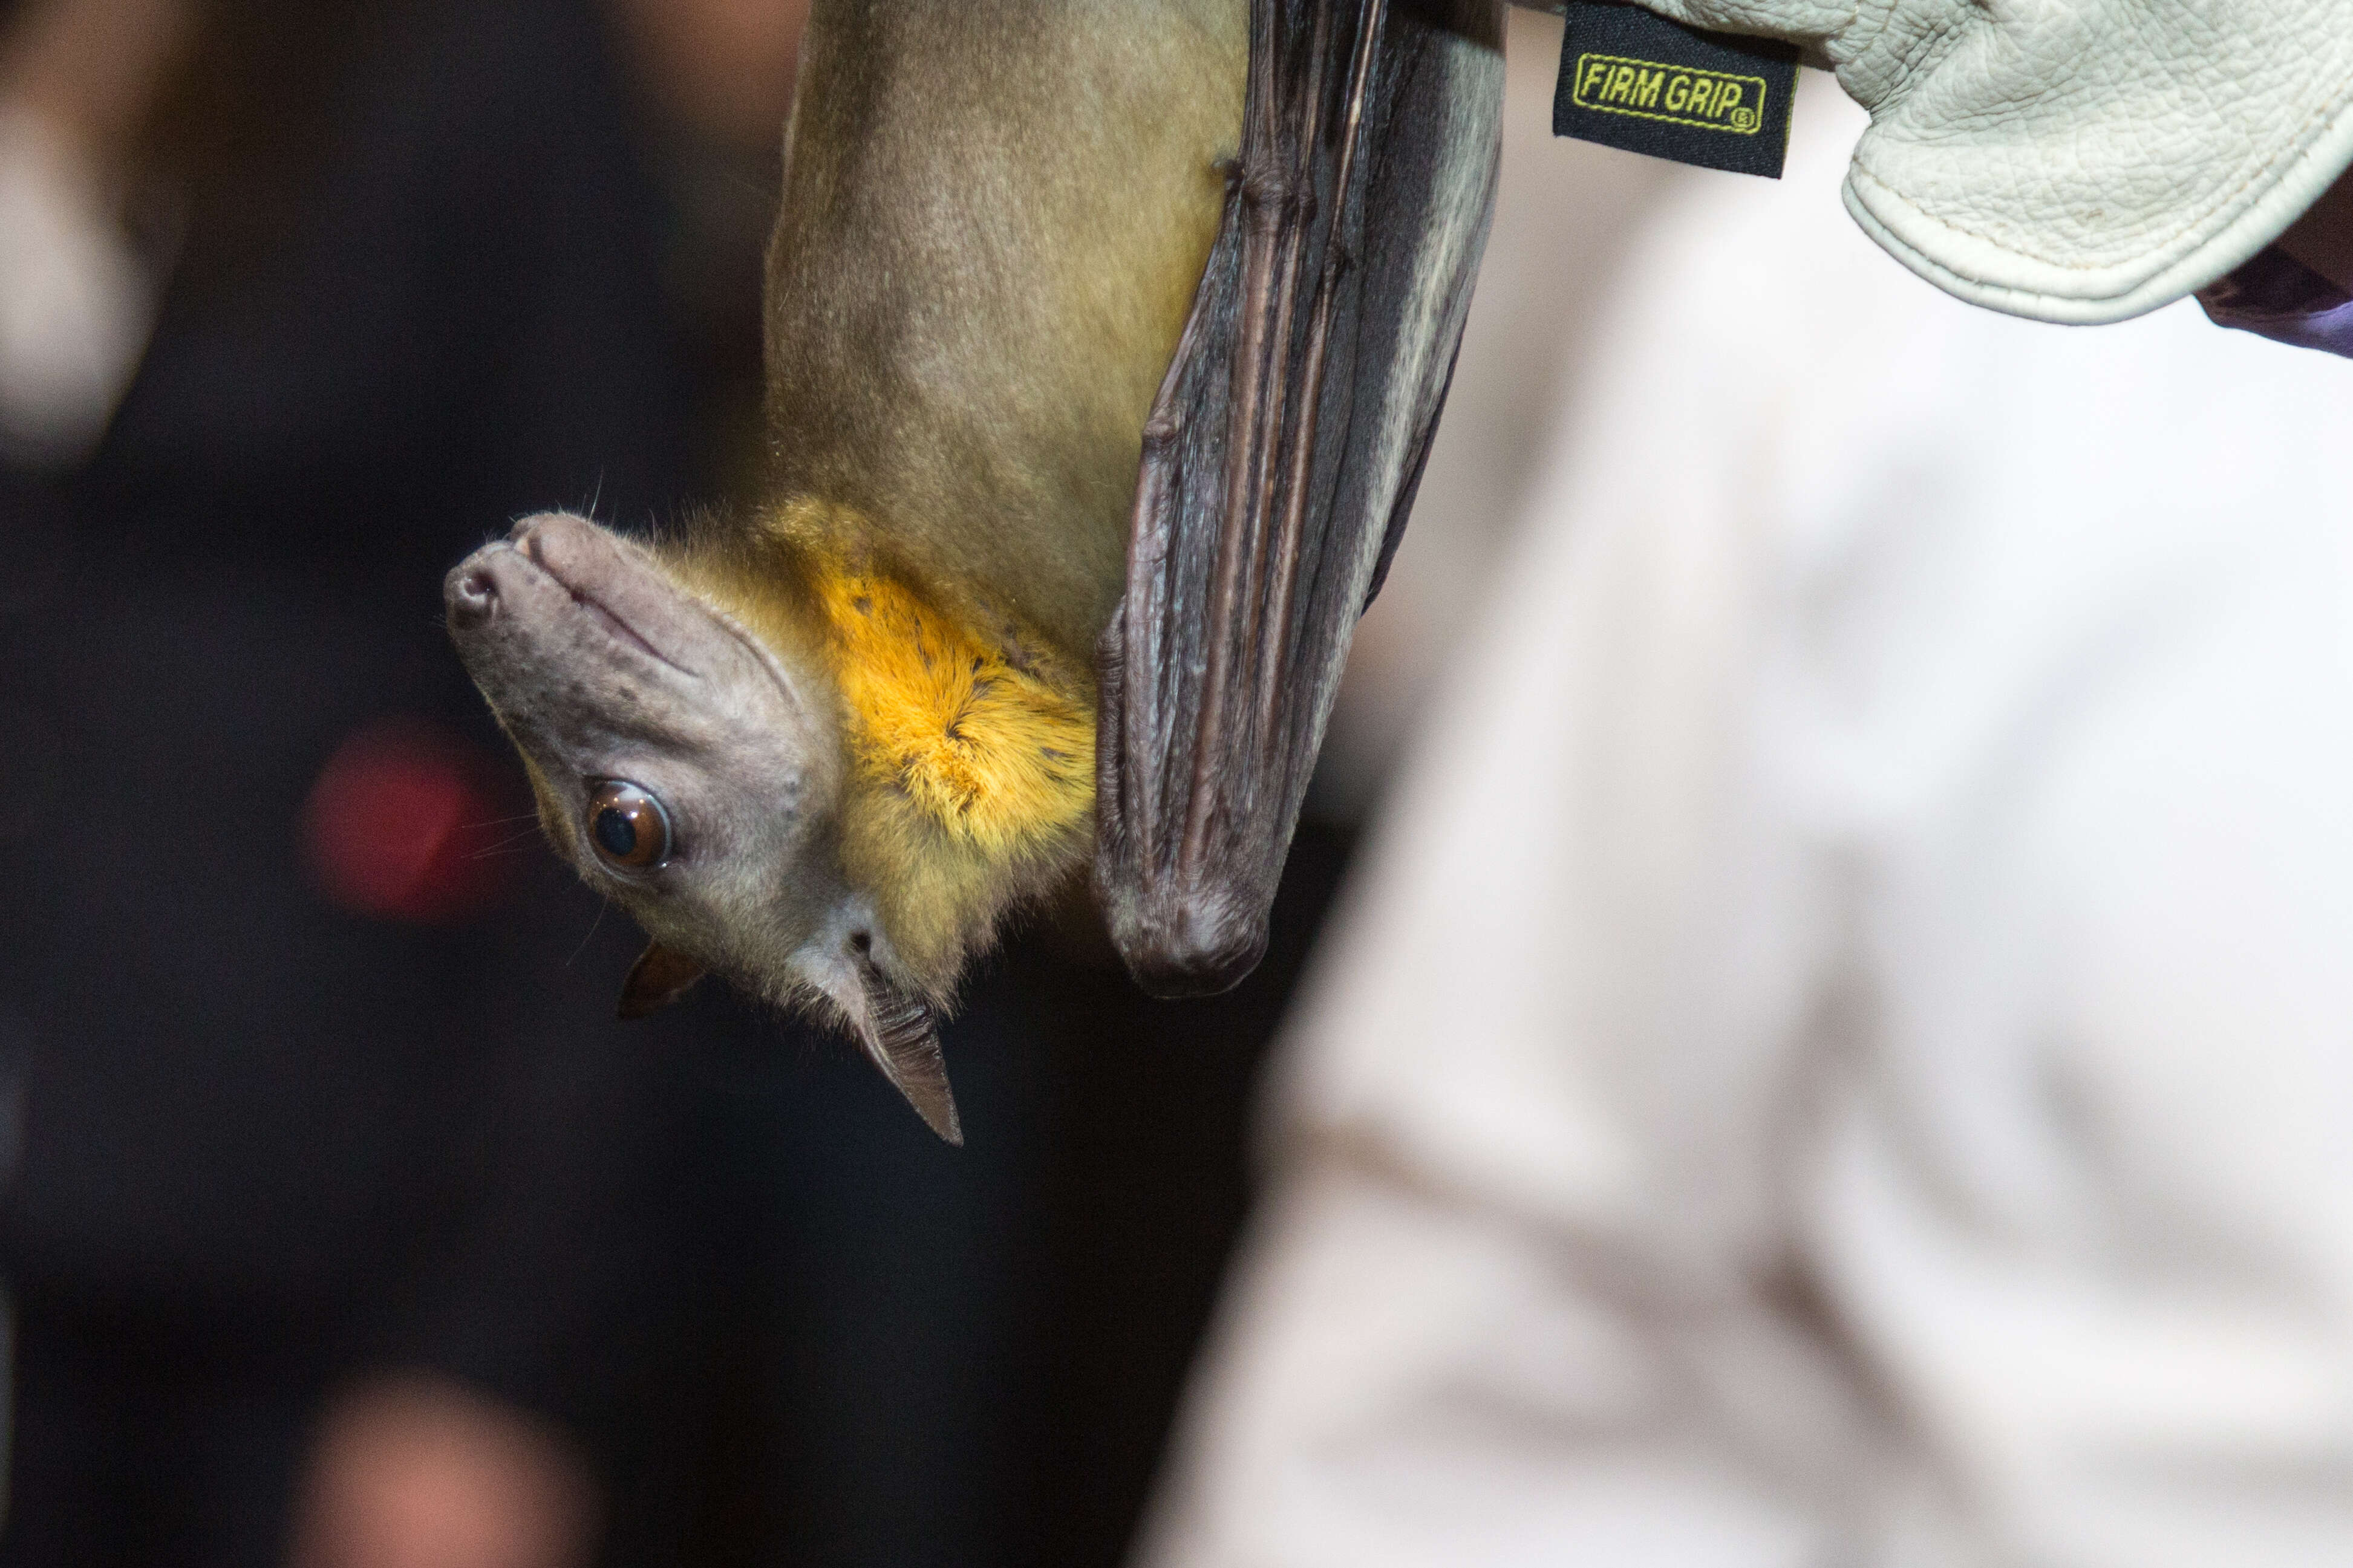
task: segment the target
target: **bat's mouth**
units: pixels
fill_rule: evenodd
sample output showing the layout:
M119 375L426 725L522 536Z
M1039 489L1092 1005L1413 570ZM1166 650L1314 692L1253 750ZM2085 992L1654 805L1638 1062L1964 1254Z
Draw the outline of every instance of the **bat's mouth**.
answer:
M630 582L633 576L653 579L657 593L668 591L629 549L583 520L553 515L525 520L507 539L484 547L450 573L445 583L445 600L452 630L461 637L482 631L502 616L521 613L527 620L568 612L600 639L692 680L702 679L702 673L664 646L672 639L648 634L648 623L665 620L659 603L640 608L628 601L648 599L647 584Z
M574 604L615 640L690 678L700 679L700 673L666 653L596 593L550 563L543 546L544 531L534 531L513 542L512 546L532 568L544 574L569 595Z

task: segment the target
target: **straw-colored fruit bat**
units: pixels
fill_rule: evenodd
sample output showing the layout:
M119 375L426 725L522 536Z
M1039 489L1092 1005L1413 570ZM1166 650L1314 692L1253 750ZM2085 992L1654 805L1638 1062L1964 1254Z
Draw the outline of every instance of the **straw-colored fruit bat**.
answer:
M1356 619L1396 546L1443 398L1493 196L1502 80L1500 0L818 0L809 26L765 287L769 500L756 510L643 542L560 513L527 519L450 572L447 618L464 661L526 761L550 838L653 938L625 984L623 1016L652 1011L710 971L775 1002L830 1010L937 1132L961 1142L934 1025L966 959L1013 906L1060 884L1092 855L1098 897L1132 973L1165 995L1224 988L1250 969Z

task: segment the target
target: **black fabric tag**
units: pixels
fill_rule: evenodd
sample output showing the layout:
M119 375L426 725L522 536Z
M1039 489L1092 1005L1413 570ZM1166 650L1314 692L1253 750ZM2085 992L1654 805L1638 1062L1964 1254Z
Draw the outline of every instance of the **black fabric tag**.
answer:
M1567 0L1562 60L1553 110L1553 132L1612 147L1715 169L1778 178L1783 171L1791 120L1798 50L1788 43L1689 28L1634 5L1602 0Z

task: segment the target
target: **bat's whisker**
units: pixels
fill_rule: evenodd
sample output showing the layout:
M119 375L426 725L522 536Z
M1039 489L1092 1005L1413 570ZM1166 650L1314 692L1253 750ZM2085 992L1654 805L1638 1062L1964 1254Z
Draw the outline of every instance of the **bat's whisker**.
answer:
M606 912L610 907L610 900L601 900L599 909L588 931L565 962L565 967L570 967L573 963L576 962L596 934Z

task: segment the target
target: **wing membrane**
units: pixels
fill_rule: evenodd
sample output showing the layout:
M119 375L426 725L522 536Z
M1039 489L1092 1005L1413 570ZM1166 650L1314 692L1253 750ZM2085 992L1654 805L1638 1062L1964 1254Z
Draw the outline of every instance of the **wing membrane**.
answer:
M1252 0L1250 73L1240 154L1229 174L1224 218L1185 332L1146 427L1124 598L1102 647L1096 883L1116 942L1139 982L1162 995L1224 990L1253 968L1265 945L1266 920L1358 614L1394 550L1445 394L1493 199L1502 86L1499 0Z

